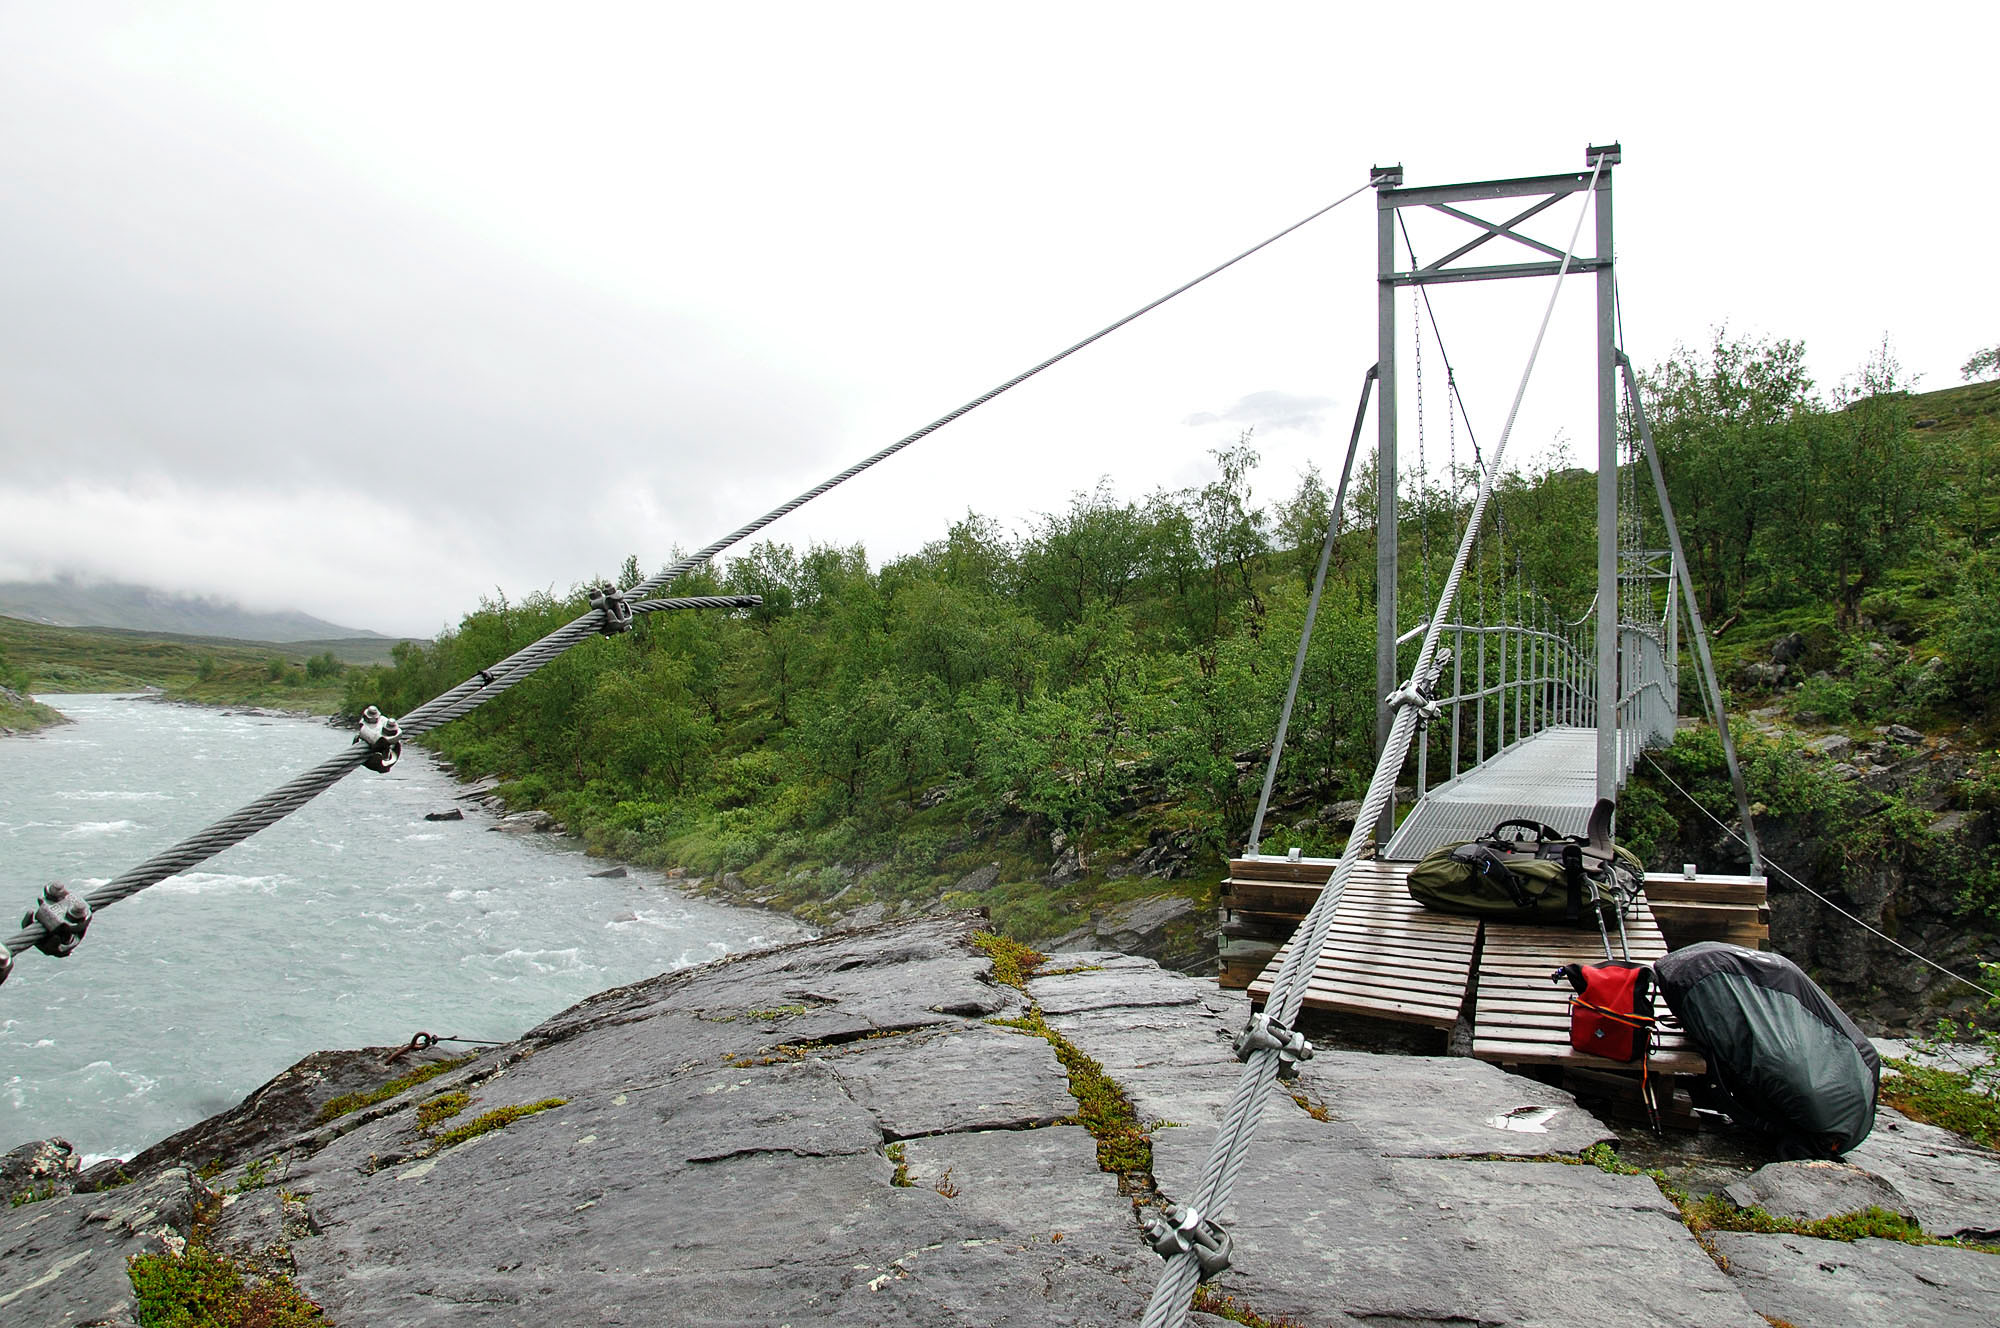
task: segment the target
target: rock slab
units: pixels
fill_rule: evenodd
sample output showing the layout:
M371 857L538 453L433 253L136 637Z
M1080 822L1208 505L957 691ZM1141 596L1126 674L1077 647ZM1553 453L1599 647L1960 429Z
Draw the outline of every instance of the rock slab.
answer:
M1808 1328L1992 1328L2000 1303L2000 1259L1971 1249L1914 1245L1874 1239L1843 1243L1786 1235L1716 1233L1716 1245L1728 1261L1732 1277L1759 1315Z
M282 1249L298 1284L339 1325L826 1325L1074 1328L1139 1322L1162 1265L1142 1241L1142 1218L1193 1191L1241 1069L1229 1047L1249 1008L1243 997L1116 952L1061 955L1023 991L999 983L972 938L982 920L958 915L837 934L608 990L396 1097L321 1122L326 1097L383 1070L379 1053L309 1057L230 1111L126 1164L136 1180L100 1194L70 1194L0 1212L0 1324L128 1324L132 1310L124 1259L187 1234L199 1206L211 1244L247 1256ZM1876 1296L1926 1316L1857 1321L1947 1323L1988 1297L1997 1260L1968 1252L1753 1237L1730 1275L1702 1251L1652 1181L1586 1166L1576 1154L1610 1134L1564 1092L1472 1060L1323 1051L1270 1095L1223 1221L1237 1254L1215 1287L1254 1315L1295 1324L1672 1325L1765 1328L1764 1314L1823 1324ZM1116 1084L1150 1136L1150 1169L1104 1172L1065 1067L1089 1060ZM1881 1145L1898 1191L1941 1212L1977 1210L1970 1163L1914 1127ZM182 1163L212 1157L224 1165L219 1204ZM458 1113L426 1124L418 1107L464 1094Z

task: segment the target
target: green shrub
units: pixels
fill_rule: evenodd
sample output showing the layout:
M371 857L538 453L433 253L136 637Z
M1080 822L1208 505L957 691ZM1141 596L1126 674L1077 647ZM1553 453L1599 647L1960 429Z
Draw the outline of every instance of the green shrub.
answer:
M133 1257L127 1269L137 1301L140 1328L330 1328L319 1306L302 1295L286 1277L276 1276L250 1282L238 1262L210 1250L197 1235L180 1254L165 1253Z

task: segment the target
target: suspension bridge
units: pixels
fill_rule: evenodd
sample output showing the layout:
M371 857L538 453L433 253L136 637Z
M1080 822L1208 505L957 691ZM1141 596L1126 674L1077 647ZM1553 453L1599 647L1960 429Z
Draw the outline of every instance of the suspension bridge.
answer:
M1679 722L1684 615L1698 664L1701 696L1712 717L1723 714L1699 610L1633 368L1618 340L1611 196L1617 146L1591 148L1583 173L1405 189L1399 168L1374 172L1378 219L1378 361L1367 373L1342 481L1352 473L1371 391L1376 413L1377 736L1385 752L1399 708L1418 717L1410 753L1392 774L1414 793L1406 816L1388 798L1354 830L1363 848L1337 892L1325 936L1297 963L1309 966L1302 1008L1468 1032L1473 1055L1512 1065L1555 1065L1572 1072L1631 1073L1632 1067L1580 1054L1569 1045L1567 997L1548 980L1557 965L1606 959L1599 936L1574 929L1498 924L1426 910L1410 899L1404 877L1426 855L1517 820L1578 837L1601 799L1616 800L1642 752L1670 744ZM1426 315L1438 354L1445 348L1424 288L1432 284L1593 274L1597 300L1595 598L1571 618L1539 592L1504 548L1504 523L1467 516L1457 568L1472 579L1431 602L1429 524L1440 509L1454 520L1465 507L1455 447L1463 405L1446 355L1452 451L1444 495L1421 495L1423 601L1416 615L1403 614L1398 465L1398 299L1409 292L1420 484L1424 484L1422 365ZM1296 944L1292 934L1339 873L1341 861L1258 853L1297 685L1296 669L1247 846L1223 886L1222 979L1268 1004ZM1631 959L1650 960L1696 938L1767 944L1763 881L1740 772L1726 723L1720 726L1753 860L1747 877L1686 872L1651 876L1620 937ZM1596 229L1594 254L1567 253L1519 231L1522 222L1571 196L1584 195ZM1444 214L1473 228L1465 243L1426 263L1413 251L1403 213L1414 208ZM1701 1057L1668 1035L1653 1066L1668 1074L1699 1072ZM1528 262L1465 262L1495 240L1530 250ZM1510 199L1506 222L1481 220L1465 204ZM1493 474L1481 459L1479 505L1491 494Z
M265 796L114 878L83 891L51 884L0 952L0 983L29 948L64 959L80 948L96 912L189 869L282 818L357 769L389 770L403 742L472 711L594 637L630 630L636 614L743 607L750 597L656 598L657 592L778 519L1354 198L1373 191L1377 207L1378 359L1367 373L1249 843L1225 885L1226 935L1241 960L1248 927L1271 931L1250 987L1260 1007L1236 1044L1245 1066L1198 1184L1152 1223L1147 1239L1166 1262L1143 1322L1151 1328L1184 1322L1197 1279L1227 1267L1228 1235L1217 1225L1277 1078L1311 1049L1293 1026L1306 1007L1453 1028L1470 1019L1473 1054L1512 1065L1566 1060L1564 1001L1546 975L1559 962L1595 959L1593 934L1488 927L1476 920L1422 912L1402 887L1410 864L1434 847L1521 818L1576 834L1599 799L1614 799L1641 751L1669 741L1679 720L1681 616L1685 612L1703 699L1720 730L1751 856L1750 878L1694 878L1680 896L1692 908L1711 898L1741 912L1745 892L1763 893L1754 834L1692 584L1631 364L1620 344L1611 214L1616 144L1588 148L1583 172L1418 188L1404 187L1401 167L1375 169L1365 185L906 436L631 588L593 590L590 611L398 719L367 711L358 740ZM1491 457L1475 453L1473 492L1465 498L1454 454L1448 509L1465 513L1448 575L1416 624L1406 629L1399 599L1398 297L1407 290L1444 352L1426 291L1433 284L1553 278L1553 291ZM1257 851L1371 396L1376 411L1377 764L1343 856L1318 861ZM1571 274L1589 274L1596 289L1596 598L1578 617L1567 619L1516 575L1488 584L1487 569L1507 566L1485 519L1557 293ZM1662 954L1666 878L1652 877L1624 932L1633 959ZM1425 264L1411 250L1404 212L1423 209L1471 226L1472 236ZM1569 198L1579 206L1566 246L1529 235L1523 225ZM1529 251L1520 262L1465 262L1496 241ZM1658 1062L1663 1070L1692 1069L1700 1058L1669 1042ZM1409 769L1415 805L1398 821L1396 790ZM1465 416L1446 357L1452 427ZM1485 220L1467 207L1503 203L1506 220ZM1586 218L1594 221L1594 252L1577 252ZM1410 367L1421 386L1421 327ZM1424 418L1418 398L1419 481Z

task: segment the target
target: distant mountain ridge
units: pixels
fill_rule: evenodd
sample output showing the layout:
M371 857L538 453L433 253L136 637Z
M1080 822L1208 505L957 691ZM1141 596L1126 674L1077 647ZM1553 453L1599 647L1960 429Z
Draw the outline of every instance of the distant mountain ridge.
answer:
M376 632L338 625L295 610L258 612L223 598L180 594L132 584L86 582L68 577L48 581L0 583L0 615L61 627L101 627L279 643L382 636Z

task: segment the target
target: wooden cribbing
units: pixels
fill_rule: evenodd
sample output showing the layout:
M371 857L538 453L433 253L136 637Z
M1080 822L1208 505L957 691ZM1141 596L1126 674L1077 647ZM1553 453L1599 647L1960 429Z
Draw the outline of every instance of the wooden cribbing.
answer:
M1307 987L1305 1009L1453 1028L1470 1001L1474 1056L1494 1062L1637 1073L1637 1066L1578 1053L1569 1044L1568 988L1551 980L1562 964L1603 962L1604 944L1596 930L1485 921L1426 909L1410 897L1404 879L1413 864L1380 860L1357 863ZM1221 891L1223 914L1222 985L1246 987L1259 1005L1267 998L1294 931L1330 876L1333 860L1236 859ZM1667 953L1670 926L1677 945L1697 939L1720 939L1768 949L1768 917L1761 880L1706 876L1693 881L1663 875L1648 878L1649 895L1656 882L1667 899L1657 916L1647 896L1635 901L1624 922L1631 958L1647 963ZM1661 1031L1651 1065L1655 1075L1699 1074L1706 1068L1702 1056L1677 1033Z

